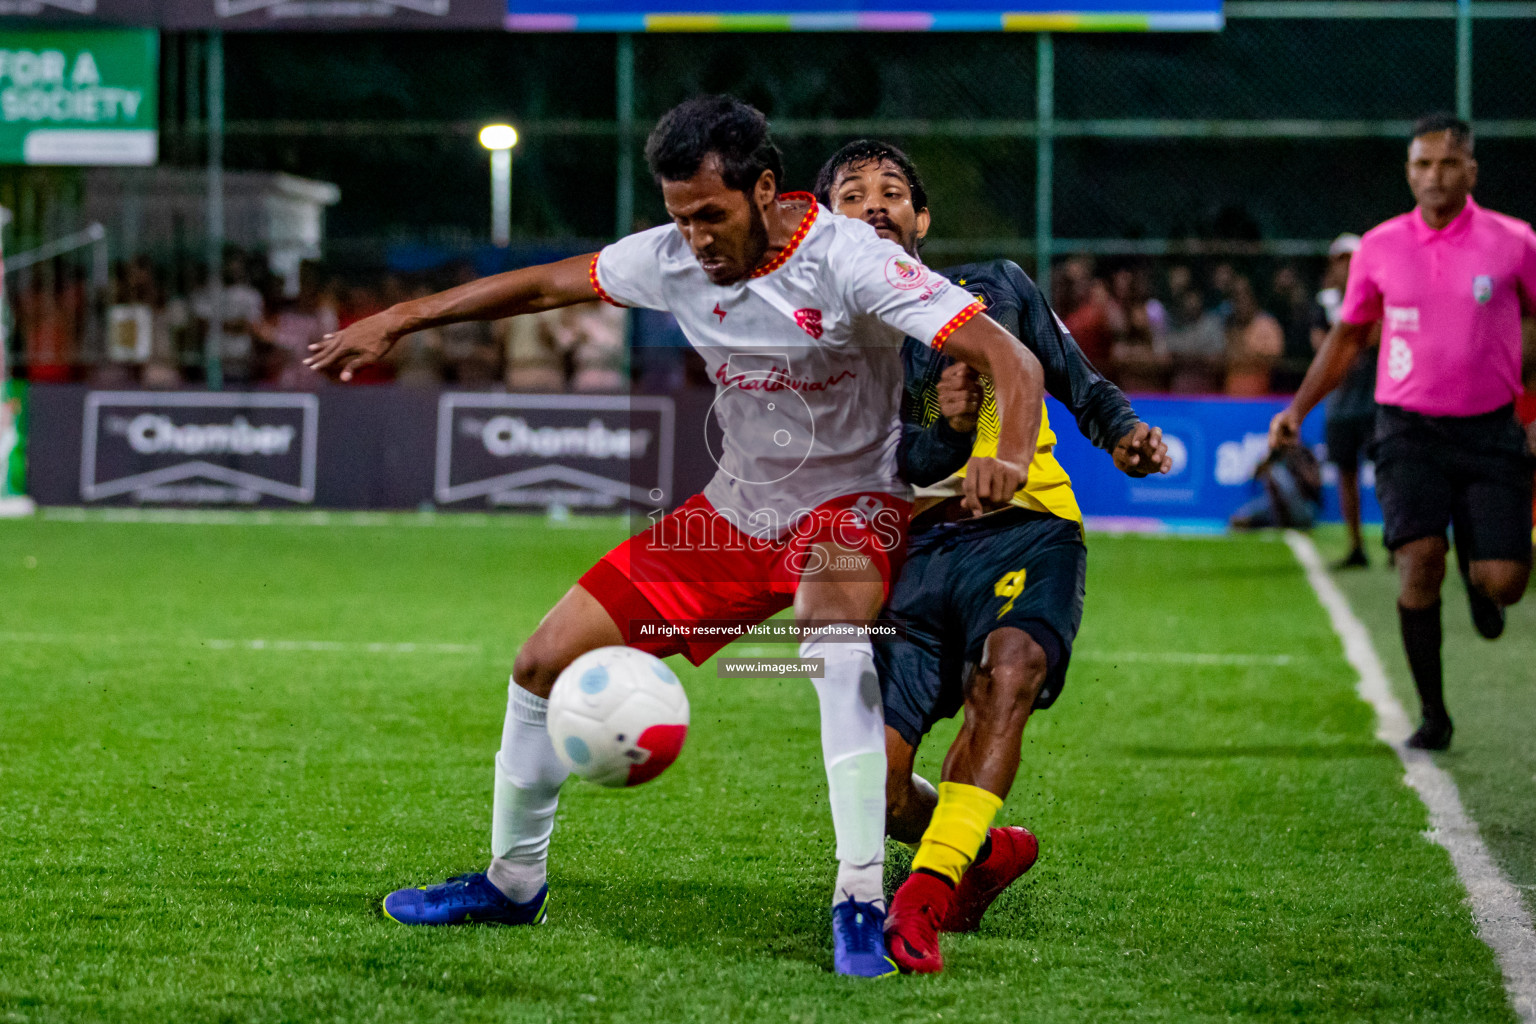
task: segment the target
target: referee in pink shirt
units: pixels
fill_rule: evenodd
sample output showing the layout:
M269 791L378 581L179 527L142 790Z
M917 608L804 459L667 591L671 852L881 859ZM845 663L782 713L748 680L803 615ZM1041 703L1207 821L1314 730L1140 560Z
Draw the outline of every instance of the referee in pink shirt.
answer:
M1377 495L1383 511L1385 545L1397 555L1400 630L1422 706L1422 724L1408 741L1410 747L1444 751L1451 741L1452 723L1443 701L1440 599L1451 527L1476 629L1490 640L1504 632L1504 608L1519 601L1530 577L1532 550L1532 487L1536 425L1527 433L1516 421L1512 405L1521 392L1521 312L1536 313L1536 231L1522 221L1479 207L1470 196L1477 174L1471 128L1451 115L1431 115L1416 123L1408 152L1407 178L1417 204L1414 211L1392 218L1365 234L1350 267L1340 321L1327 336L1291 405L1271 422L1271 445L1295 442L1304 416L1341 382L1378 321L1382 324L1375 393L1379 406L1374 437Z

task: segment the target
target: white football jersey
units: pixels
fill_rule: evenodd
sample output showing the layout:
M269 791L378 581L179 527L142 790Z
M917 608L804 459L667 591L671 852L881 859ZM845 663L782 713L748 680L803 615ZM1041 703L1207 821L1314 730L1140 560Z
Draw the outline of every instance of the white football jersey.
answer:
M807 212L783 253L745 280L724 286L711 283L676 226L665 225L632 235L604 248L592 263L592 282L599 295L611 303L670 311L718 386L713 411L724 437L717 451L709 440L718 470L703 494L744 533L777 538L802 514L834 498L871 490L906 497L911 492L897 473L903 337L910 336L940 347L954 330L982 310L981 303L860 221L835 215L803 192L781 196L781 202L808 202Z

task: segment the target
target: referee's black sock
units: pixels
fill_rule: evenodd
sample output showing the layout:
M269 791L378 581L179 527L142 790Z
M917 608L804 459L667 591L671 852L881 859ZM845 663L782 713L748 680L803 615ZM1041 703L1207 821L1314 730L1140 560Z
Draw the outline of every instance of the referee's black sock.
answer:
M1438 722L1448 719L1443 697L1441 602L1437 600L1433 605L1422 609L1410 609L1398 604L1401 633L1407 658L1420 699L1425 720Z

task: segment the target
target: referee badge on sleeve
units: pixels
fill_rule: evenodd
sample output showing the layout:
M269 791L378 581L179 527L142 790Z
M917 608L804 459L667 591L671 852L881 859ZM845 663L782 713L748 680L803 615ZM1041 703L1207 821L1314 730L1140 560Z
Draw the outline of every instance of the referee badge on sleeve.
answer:
M1490 275L1476 275L1473 280L1473 296L1479 304L1487 304L1493 296L1493 283Z

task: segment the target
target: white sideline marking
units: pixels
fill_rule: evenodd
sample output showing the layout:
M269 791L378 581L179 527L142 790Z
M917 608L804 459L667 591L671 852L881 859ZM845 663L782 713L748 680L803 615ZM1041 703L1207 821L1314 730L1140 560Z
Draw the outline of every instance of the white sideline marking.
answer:
M1290 654L1258 654L1179 652L1109 651L1086 650L1073 652L1073 661L1088 661L1114 663L1146 663L1213 666L1253 666L1280 667L1292 665L1307 659ZM794 645L786 643L781 645L749 645L731 649L731 654L752 657L788 656Z
M1463 808L1455 781L1425 752L1403 746L1412 729L1408 714L1390 690L1389 682L1368 633L1327 571L1311 539L1289 530L1285 538L1342 641L1346 658L1359 674L1358 693L1375 710L1378 720L1377 737L1391 746L1404 763L1407 784L1416 790L1429 812L1430 826L1425 838L1445 848L1466 889L1480 937L1496 954L1513 1008L1523 1024L1536 1024L1536 930L1517 890L1496 865L1483 842L1477 826Z
M27 645L96 645L100 646L167 645L202 647L214 650L230 650L239 649L260 651L395 654L478 654L482 652L482 645L445 643L330 641L325 640L189 638L142 636L129 637L95 634L77 634L0 632L0 644Z

